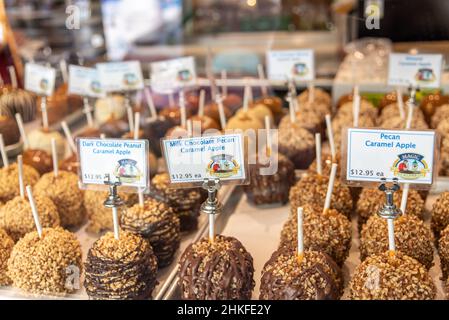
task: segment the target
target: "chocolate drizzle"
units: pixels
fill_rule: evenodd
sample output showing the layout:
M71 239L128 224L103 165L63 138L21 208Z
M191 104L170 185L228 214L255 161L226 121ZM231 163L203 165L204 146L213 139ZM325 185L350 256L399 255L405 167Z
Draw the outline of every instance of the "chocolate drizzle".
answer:
M306 251L303 258L300 263L295 253L281 250L274 253L263 269L261 282L260 295L260 300L338 300L341 296L343 292L343 279L341 271L334 261L328 256L320 252L312 251Z
M217 236L213 244L206 237L195 243L190 245L181 257L179 265L179 283L181 287L182 295L182 299L189 300L250 300L255 283L253 279L254 270L252 257L238 240L231 237Z
M89 251L85 267L86 272L85 279L85 285L86 291L91 299L100 300L141 300L150 298L153 290L157 283L156 279L157 265L156 258L145 239L140 238L136 248L125 255L119 260L108 258L99 246L97 241Z

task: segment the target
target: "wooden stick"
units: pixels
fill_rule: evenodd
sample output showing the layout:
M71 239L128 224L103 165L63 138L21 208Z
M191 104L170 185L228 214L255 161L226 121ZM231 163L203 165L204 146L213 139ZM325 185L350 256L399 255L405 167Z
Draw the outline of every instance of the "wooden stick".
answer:
M8 69L10 76L11 80L11 84L13 88L17 88L18 86L18 82L17 77L14 66L9 66Z
M48 130L49 128L49 124L47 106L47 98L46 96L42 96L41 99L41 107L43 126L44 130Z
M20 195L23 200L25 197L25 189L23 175L24 177L23 170L23 157L24 156L20 155L17 157L19 176L19 185Z
M58 158L56 144L56 139L54 138L51 139L52 153L53 164L54 176L57 177L58 177L59 173L58 162Z
M223 131L225 129L227 125L227 121L224 109L223 101L220 95L217 95L216 100L216 102L218 106L219 115L220 119L220 123Z
M6 151L3 135L1 133L0 135L0 151L2 159L3 165L5 168L9 167L9 160Z
M297 254L299 259L302 259L304 254L304 243L303 224L303 208L299 207L297 211Z
M267 141L266 143L267 147L267 156L270 157L271 157L272 149L272 145L271 126L271 120L270 116L267 115L265 118L266 137Z
M404 104L402 92L401 88L398 87L396 90L397 102L398 107L401 119L405 120L406 117L405 116Z
M84 114L85 112L87 122L89 127L92 128L95 126L94 123L93 117L91 111L91 109L89 103L89 99L86 97L83 98L83 102Z
M149 88L145 87L147 88L144 88L144 95L146 99L147 104L150 112L150 117L154 119L157 118L157 111Z
M206 94L205 90L201 90L200 92L199 99L199 104L198 115L199 117L203 117L204 116L205 98Z
M320 175L322 175L322 161L321 152L322 147L321 142L321 135L320 133L316 133L315 137L316 143L316 153L317 169L317 173Z
M26 188L28 196L28 197L32 211L32 213L35 224L38 234L39 238L42 238L42 228L39 217L37 208L33 195L31 186L27 186Z
M66 122L67 121L62 121L61 124L62 127L67 140L70 148L73 154L75 154L77 153L77 149L74 141L73 136L69 127Z
M128 119L129 127L130 132L133 133L134 131L134 118L133 111L131 107L127 107L127 115Z
M389 251L390 255L394 255L396 250L395 246L395 242L394 223L394 219L387 219L388 225L388 233L389 247Z
M181 127L185 129L187 124L186 125L187 117L187 113L185 99L185 95L183 91L182 90L179 94L180 115L181 117Z
M228 94L227 77L227 72L226 70L222 70L221 72L222 84L222 93L223 97L226 97Z
M20 132L24 145L25 150L29 148L29 142L24 126L22 117L20 113L17 113L15 116L18 126Z
M325 116L326 122L328 137L331 151L332 159L333 162L336 161L336 151L333 132L332 125L332 123L330 114L329 114Z
M332 167L329 182L326 198L325 200L324 213L326 212L330 209L331 205L331 201L334 187L335 181L338 166L335 162L334 164L333 162Z
M268 89L265 83L266 81L266 77L264 69L262 64L258 64L258 70L259 80L261 81L260 86L262 94L263 98L264 97L268 96Z
M135 114L134 125L134 133L133 135L135 140L139 139L140 123L140 112L136 112Z

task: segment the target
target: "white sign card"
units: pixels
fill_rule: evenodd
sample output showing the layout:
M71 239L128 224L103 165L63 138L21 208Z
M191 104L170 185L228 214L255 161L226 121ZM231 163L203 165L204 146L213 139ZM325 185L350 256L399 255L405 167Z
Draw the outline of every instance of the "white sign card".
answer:
M392 86L418 86L421 88L436 88L440 87L442 67L443 62L441 54L418 54L414 55L408 54L392 53L389 57L389 69L388 84Z
M83 139L77 139L80 167L80 179L83 185L104 185L106 176L109 175L112 182L121 181L122 185L126 187L133 187L147 189L149 185L149 178L148 157L149 149L147 140L102 139Z
M101 63L97 64L97 68L102 88L106 92L116 92L131 91L142 90L144 87L144 81L141 66L139 61L127 61L123 62L117 62Z
M100 98L105 96L101 87L99 75L97 69L93 68L81 67L83 66L69 65L69 81L68 90L70 94L79 95L85 97Z
M310 49L303 50L297 50L267 51L267 57L268 78L271 80L283 80L292 79L296 81L312 81L315 77L315 72L314 51Z
M157 62L150 64L151 74L151 80L152 90L161 94L170 94L180 89L195 86L197 77L196 70L195 61L193 57L185 57L181 58Z
M219 178L221 182L240 181L245 181L247 177L245 165L244 144L243 136L240 134L232 134L228 135L224 135L197 137L191 138L167 140L162 141L167 168L172 184L202 184L206 178L211 179Z
M398 179L400 183L431 185L433 181L434 174L436 135L435 131L414 131L369 129L349 128L347 134L347 146L346 181L373 182L379 182L383 177L390 181L394 178Z
M56 70L53 68L33 63L27 63L25 66L25 89L29 91L33 92L39 95L52 96L54 91L56 75Z

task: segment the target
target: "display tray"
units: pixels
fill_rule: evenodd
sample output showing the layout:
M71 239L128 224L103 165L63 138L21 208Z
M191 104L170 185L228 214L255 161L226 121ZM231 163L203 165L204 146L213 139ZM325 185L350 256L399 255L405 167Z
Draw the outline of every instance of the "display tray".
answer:
M256 285L253 294L253 299L258 299L262 267L269 259L272 253L277 249L280 239L280 235L283 224L287 221L290 209L290 205L280 206L264 206L258 207L251 205L240 187L237 187L228 201L237 205L227 206L229 208L235 208L235 211L225 210L222 216L218 217L216 222L217 232L225 235L234 237L240 240L244 246L253 257L255 270L254 278ZM359 251L358 247L359 243L359 236L357 228L357 218L353 214L352 221L352 245L349 256L344 265L343 270L345 281L345 291L342 299L347 301L349 292L348 287L348 282L356 267L360 264ZM438 255L435 249L434 259L434 266L430 269L430 274L437 288L437 300L445 300L445 295L442 281L440 280L441 272L440 264ZM177 277L174 281L165 295L163 299L171 300L181 299L180 290L177 284ZM426 204L426 223L429 223L431 207L437 196L432 193L428 198ZM202 235L206 236L207 230Z
M158 284L153 292L153 299L160 299L165 293L172 283L177 273L177 263L182 253L190 243L197 241L207 228L208 224L207 217L200 215L199 220L199 227L196 231L186 234L182 234L180 247L176 253L172 264L158 271L157 280ZM82 275L80 283L81 287L77 292L63 296L64 297L59 296L55 297L51 296L35 295L31 295L23 292L15 288L9 287L0 287L0 300L31 299L56 299L79 300L89 299L82 284L84 280L84 275ZM82 246L83 262L84 264L89 249L92 245L92 244L101 236L86 232L87 224L78 230L72 230L76 235ZM227 199L230 194L232 194L233 186L225 186L220 191L219 195L221 199Z

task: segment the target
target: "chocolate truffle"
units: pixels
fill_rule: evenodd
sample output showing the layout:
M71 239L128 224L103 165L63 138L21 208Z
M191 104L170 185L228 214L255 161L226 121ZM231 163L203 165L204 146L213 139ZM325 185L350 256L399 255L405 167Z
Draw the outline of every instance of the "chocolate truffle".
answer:
M429 227L425 225L423 221L412 215L403 215L394 221L395 231L395 237L396 249L406 255L417 260L429 270L433 265L433 245L434 239ZM374 255L378 255L388 251L388 231L387 220L376 215L372 215L364 226L361 232L360 241L360 250L361 260L363 261L368 257Z
M389 252L369 257L361 264L357 267L349 284L350 295L350 299L355 300L431 300L436 298L436 289L432 280L425 267L416 260L398 252L393 255Z
M0 201L5 203L10 200L11 200L20 194L19 189L19 174L18 165L15 163L0 169ZM33 168L27 165L23 165L23 180L25 186L29 185L34 186L39 179L39 173Z
M8 202L4 206L0 208L0 228L4 229L14 241L17 241L28 233L35 230L35 223L33 218L32 211L29 201L19 196ZM58 227L60 224L59 214L57 209L53 202L49 198L45 197L36 196L35 201L39 215L41 225L45 228L50 227L48 228Z
M20 132L16 121L11 118L4 116L0 114L0 132L3 136L5 146L13 145L14 144L18 143L20 140Z
M322 208L315 205L304 205L304 219L303 223L304 245L305 250L319 251L328 254L341 267L349 255L352 237L351 230L351 221L337 210L331 209L323 213ZM297 246L297 223L296 210L292 209L290 218L285 224L281 233L281 239L279 247L290 250L296 250Z
M243 187L249 201L257 205L274 204L283 204L287 203L290 189L295 183L295 170L292 162L282 154L278 154L273 158L277 160L277 170L271 174L270 163L262 164L258 160L256 164L250 166L250 184ZM261 170L266 172L268 174L262 174Z
M104 206L104 203L108 196L110 192L91 190L86 190L84 193L84 204L89 222L87 228L87 232L98 233L105 231L113 231L113 221L111 211L111 209ZM137 201L137 196L134 194L118 192L120 197L124 202L126 206L119 208L119 215L128 207L133 206Z
M315 204L320 206L323 210L329 182L329 176L321 176L315 173L308 173L310 174L305 174L295 186L291 188L289 197L293 212L296 212L297 208L309 204ZM351 194L349 188L341 184L341 181L335 180L331 201L331 208L335 209L350 219L353 209L353 204Z
M23 162L24 164L32 167L37 170L40 175L53 171L53 165L52 156L44 150L27 149L22 154L23 158Z
M172 262L174 255L180 244L180 224L179 219L168 205L164 203L151 198L148 198L144 203L143 207L137 204L130 208L124 210L121 216L121 225L123 229L140 235L144 238L148 239L158 260L158 267L162 268L169 265Z
M14 242L4 230L0 228L0 287L10 285L11 281L7 275L7 263L11 253L14 246Z
M371 216L377 214L384 204L386 200L385 193L377 189L373 189L365 188L361 193L356 206L356 211L358 216L359 232L362 228L362 227ZM406 214L415 216L422 220L424 212L424 201L417 191L411 189L409 191L406 209ZM399 208L401 204L402 194L402 190L394 193L394 203Z
M341 270L329 256L323 253L316 251L305 251L302 257L298 257L295 253L281 250L274 253L270 259L265 265L262 271L261 285L260 290L260 300L339 300L343 293L343 276Z
M432 210L431 227L434 232L437 239L440 237L440 233L449 225L449 192L446 191L440 194L433 205Z
M50 173L43 175L34 188L35 195L50 198L56 206L58 210L60 218L61 226L66 227L79 227L84 221L86 213L83 201L84 193L78 186L78 176L73 173L65 171L60 171L58 177L55 177L53 173Z
M448 225L441 233L440 240L439 238L438 245L438 249L440 258L442 273L442 280L448 280L449 274L449 227Z
M28 136L30 149L39 150L43 150L50 154L51 156L52 152L52 147L51 142L54 137L56 140L56 147L57 151L58 159L62 159L65 157L66 147L66 140L59 132L55 131L51 131L42 129L38 129L31 132Z
M193 188L187 188L177 189L169 187L170 181L169 176L166 172L162 174L158 174L151 180L151 190L150 192L154 198L165 203L172 208L174 213L177 215L180 220L182 232L186 232L196 230L198 223L198 218L201 205L206 199L203 193L199 189Z
M195 243L190 244L181 257L179 264L179 284L181 288L181 298L185 300L250 300L255 284L253 277L254 272L253 259L243 246L241 242L234 238L217 235L212 243L208 238L204 238Z
M124 231L120 231L120 240L116 240L113 233L109 232L96 241L88 253L85 265L85 281L84 285L87 293L90 299L99 300L142 300L150 298L154 289L157 284L156 278L157 272L157 260L148 241L137 235Z
M296 169L307 169L314 159L315 157L315 136L306 129L302 128L300 124L292 123L287 128L285 127L281 128L278 133L279 148L279 152L287 156L294 164Z
M13 282L13 286L30 293L56 295L75 292L76 287L69 282L73 276L80 276L82 269L82 259L81 246L75 235L59 227L55 228L44 228L41 239L36 231L27 234L15 245L8 261L8 275Z

